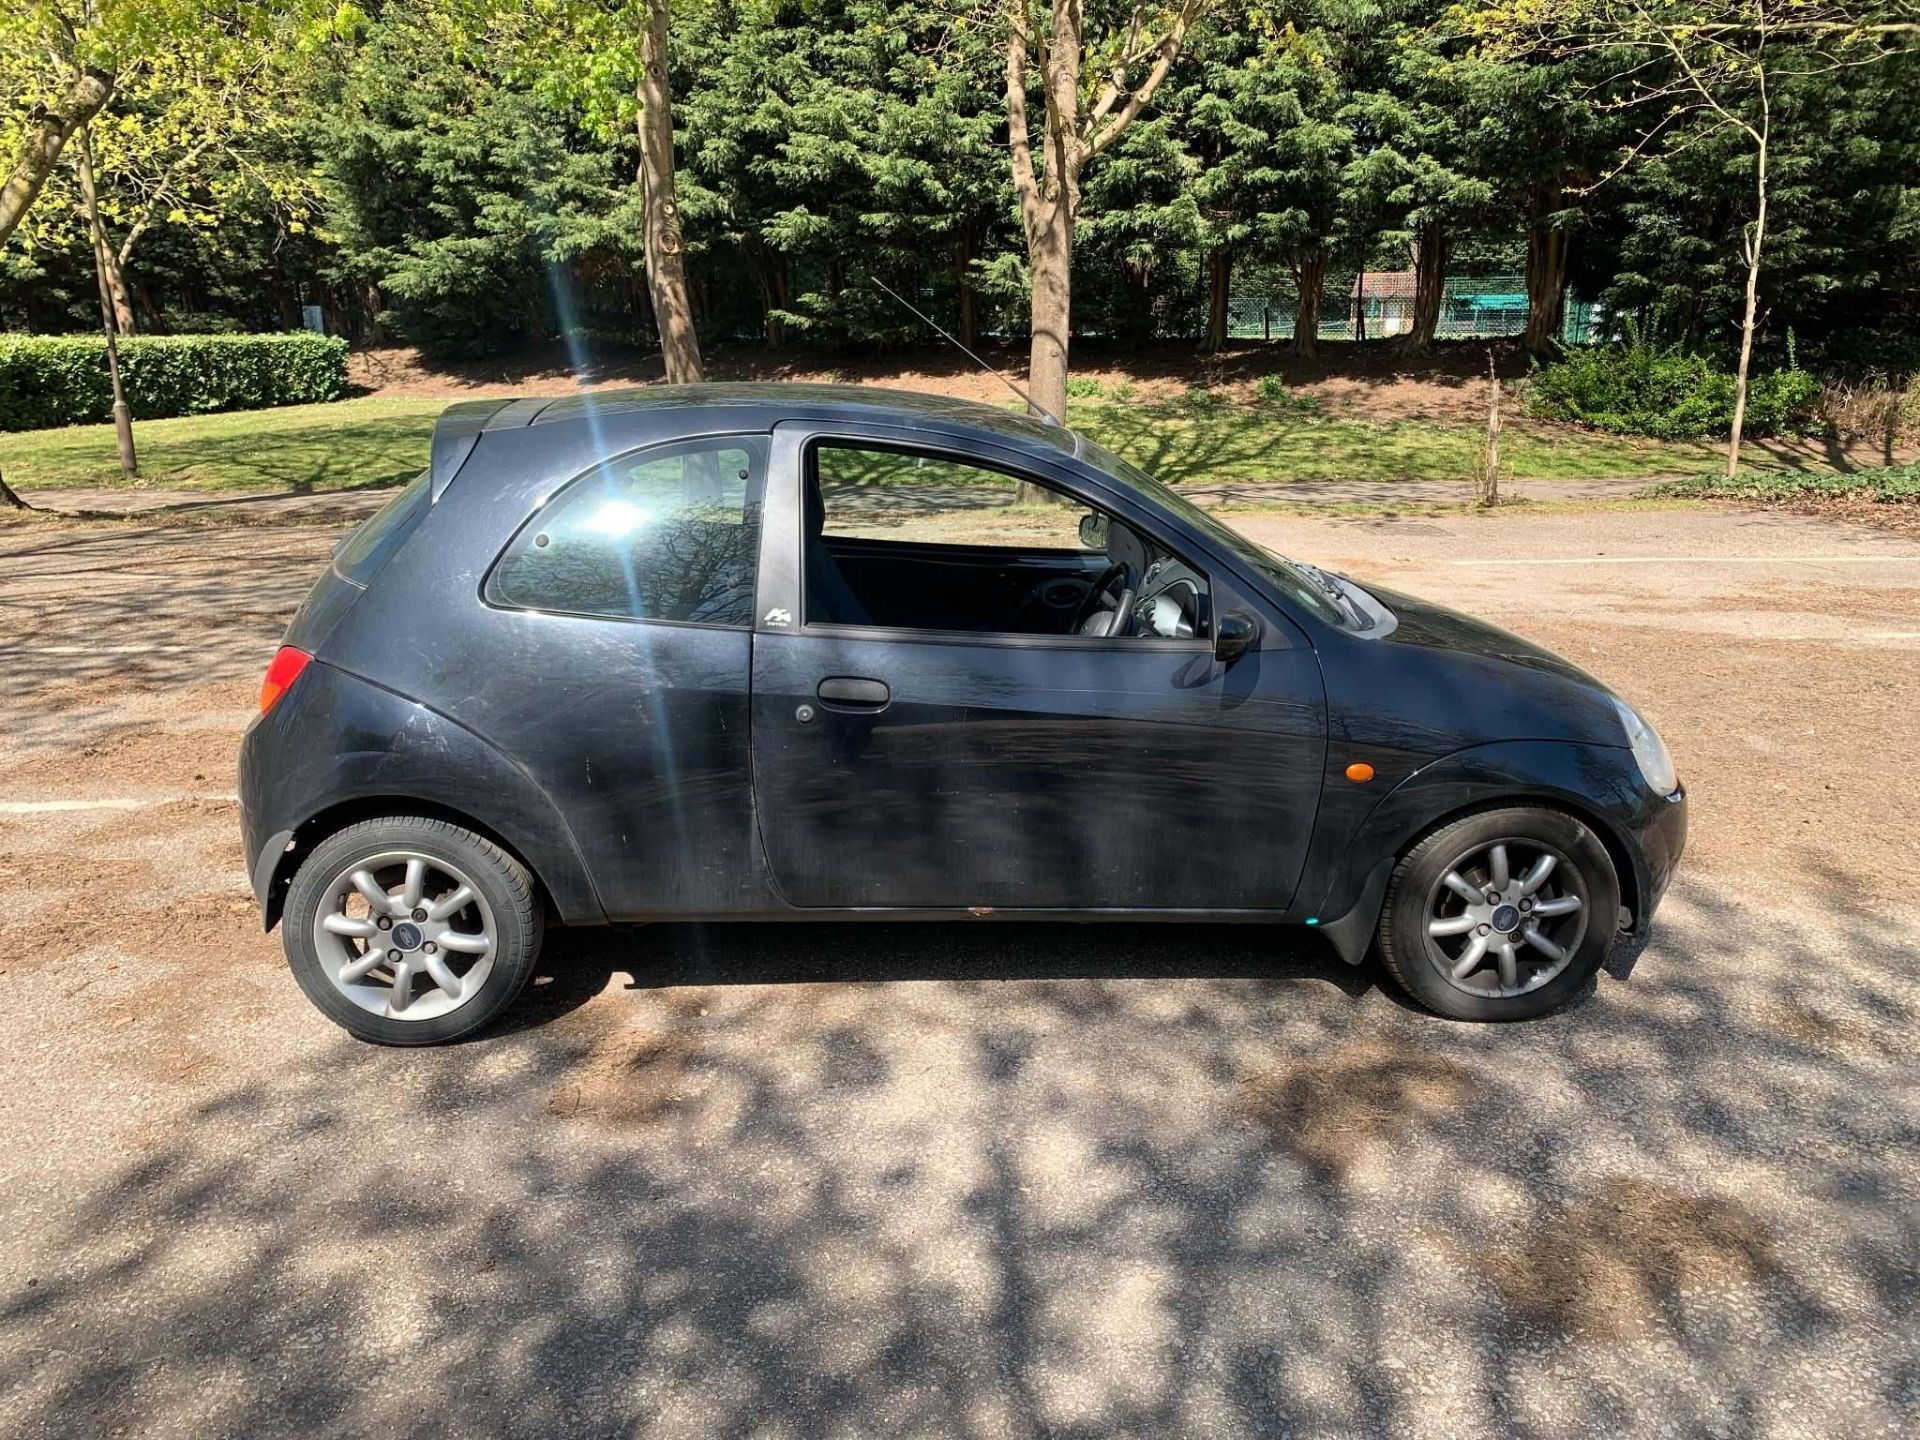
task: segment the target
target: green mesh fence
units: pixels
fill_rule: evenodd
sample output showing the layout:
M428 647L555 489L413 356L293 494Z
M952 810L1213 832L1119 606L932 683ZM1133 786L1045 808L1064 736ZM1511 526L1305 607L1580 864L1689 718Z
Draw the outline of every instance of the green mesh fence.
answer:
M1449 278L1436 334L1444 338L1495 338L1522 334L1526 328L1528 304L1522 275ZM1350 282L1322 294L1318 332L1321 340L1382 339L1410 330L1413 317L1412 294L1375 293L1376 284L1359 296ZM1290 340L1294 334L1298 298L1292 293L1261 295L1235 294L1228 301L1228 327L1230 338ZM1595 306L1569 296L1564 309L1562 339L1567 344L1585 343L1595 336Z

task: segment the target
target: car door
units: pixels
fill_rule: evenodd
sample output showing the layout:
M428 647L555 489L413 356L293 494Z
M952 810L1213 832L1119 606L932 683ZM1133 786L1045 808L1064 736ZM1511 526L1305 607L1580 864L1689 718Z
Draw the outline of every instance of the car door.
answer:
M481 589L489 614L482 643L436 682L459 715L522 766L563 812L609 919L747 911L765 904L749 777L749 676L761 485L769 442L765 434L734 434L660 443L606 459L560 487L533 511L491 565Z
M1324 693L1316 657L1284 620L1270 616L1257 649L1224 666L1208 640L941 631L808 621L803 489L812 454L823 444L866 444L978 463L1110 511L1151 536L1155 519L1076 472L971 438L949 441L883 426L794 424L776 427L769 471L753 658L752 741L757 822L773 879L790 905L841 910L874 907L1113 910L1260 910L1286 907L1299 877L1317 806L1325 744ZM1233 598L1224 578L1214 577L1215 600Z

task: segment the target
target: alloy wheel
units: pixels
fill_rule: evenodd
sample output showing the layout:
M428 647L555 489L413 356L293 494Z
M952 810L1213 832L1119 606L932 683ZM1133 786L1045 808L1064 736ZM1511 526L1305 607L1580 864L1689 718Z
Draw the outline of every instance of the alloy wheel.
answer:
M494 916L481 891L460 868L439 857L395 849L362 859L339 872L325 889L314 919L313 941L324 974L344 997L370 1013L398 1021L426 1021L456 1010L480 992L492 970L499 941Z
M1447 983L1473 996L1510 998L1547 984L1571 963L1587 932L1590 892L1586 880L1563 852L1536 840L1509 838L1481 844L1457 857L1436 882L1427 898L1425 944L1427 959Z

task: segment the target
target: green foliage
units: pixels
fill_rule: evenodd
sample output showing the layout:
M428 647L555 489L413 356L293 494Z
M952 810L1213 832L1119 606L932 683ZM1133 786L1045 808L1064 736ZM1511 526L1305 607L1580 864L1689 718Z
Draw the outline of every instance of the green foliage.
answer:
M209 491L312 491L386 486L405 482L427 464L434 423L445 407L445 399L362 397L328 403L150 421L138 426L140 483ZM11 485L29 488L115 487L128 483L120 468L112 425L87 425L52 431L0 434L0 467Z
M598 318L606 310L629 302L642 250L632 152L590 134L508 65L490 69L472 49L484 32L465 9L394 7L351 56L311 134L340 245L336 279L373 287L385 303L382 328L441 357L468 357L508 351Z
M1317 397L1291 390L1280 376L1270 374L1261 377L1256 386L1255 396L1257 405L1270 412L1306 415L1318 413L1320 407Z
M0 143L58 94L76 54L116 69L115 100L93 129L108 227L117 249L139 233L125 269L142 331L261 330L298 324L300 304L322 304L336 332L417 342L441 357L474 357L564 338L572 351L651 342L634 173L639 0L441 0L335 5L317 0L20 0L0 51ZM1414 234L1439 232L1456 271L1519 269L1529 234L1564 233L1574 289L1613 319L1662 314L1673 336L1725 365L1744 306L1743 230L1752 218L1753 147L1712 113L1672 115L1672 143L1654 143L1616 174L1642 127L1666 112L1624 105L1619 52L1475 47L1487 27L1570 25L1594 9L1512 0L1302 0L1283 8L1230 0L1195 34L1151 104L1084 175L1073 311L1080 336L1139 339L1203 333L1209 277L1227 271L1237 301L1317 282L1336 305L1355 271L1405 271ZM672 8L671 62L681 215L697 323L705 337L831 346L924 342L925 331L872 288L881 277L950 328L1012 335L1026 323L1026 254L1008 173L1003 8L863 0L724 0ZM1813 368L1850 375L1920 362L1920 46L1881 62L1797 73L1789 55L1772 84L1771 208L1759 305L1761 370L1774 369L1792 325ZM0 261L0 326L53 334L98 324L92 256L72 198L71 149ZM1112 52L1126 34L1124 7L1087 15ZM1675 72L1650 62L1632 83L1661 88ZM1731 113L1752 114L1744 83ZM1782 32L1769 53L1804 42Z
M1480 424L1415 421L1381 422L1226 405L1204 418L1116 397L1076 407L1076 426L1175 486L1272 485L1337 476L1358 481L1457 481L1486 445ZM273 410L150 421L138 427L142 481L200 489L302 491L400 483L423 467L443 399L375 396ZM1515 481L1615 477L1644 479L1703 470L1713 459L1709 446L1692 442L1672 444L1546 427L1518 418L1503 431L1503 475ZM111 424L0 435L0 468L11 483L24 489L123 485Z
M286 334L136 337L120 341L119 354L124 387L135 419L148 419L334 400L344 394L346 343L338 338L302 332ZM44 337L0 335L0 430L26 430L98 422L112 415L112 399L103 338L95 337Z
M1920 505L1920 463L1832 474L1789 471L1744 471L1732 480L1719 473L1684 478L1650 487L1645 494L1664 497L1744 500L1767 503L1831 499L1866 499L1879 503Z
M1703 354L1646 340L1636 332L1625 342L1573 351L1537 370L1529 386L1529 402L1534 415L1580 423L1617 433L1673 440L1725 436L1730 432L1735 398L1735 377L1714 359ZM1751 377L1745 424L1746 434L1757 437L1790 432L1803 426L1821 392L1817 378L1792 363Z
M1174 406L1178 412L1197 418L1214 417L1227 406L1227 400L1220 393L1204 385L1189 385Z
M1101 397L1104 393L1103 385L1095 378L1080 376L1070 376L1067 382L1067 393L1070 398L1084 399Z

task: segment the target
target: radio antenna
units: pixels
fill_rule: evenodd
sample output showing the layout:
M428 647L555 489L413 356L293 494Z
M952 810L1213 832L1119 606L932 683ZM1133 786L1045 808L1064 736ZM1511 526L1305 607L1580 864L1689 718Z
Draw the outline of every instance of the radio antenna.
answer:
M1039 405L1006 375L988 363L876 276L871 276L872 283L908 311L1004 385L1050 426L1064 428L1061 419Z

